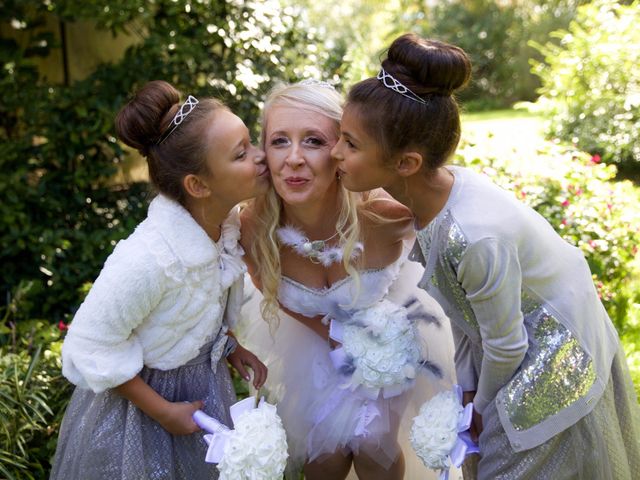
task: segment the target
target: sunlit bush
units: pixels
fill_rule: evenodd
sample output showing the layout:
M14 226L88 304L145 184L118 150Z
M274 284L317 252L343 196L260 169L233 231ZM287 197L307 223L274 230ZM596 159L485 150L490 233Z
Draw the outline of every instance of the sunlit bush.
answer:
M22 307L24 285L16 290L16 294L2 310L4 323L0 327L0 421L0 479L48 479L51 458L55 451L59 429L65 408L70 398L72 387L61 375L61 335L65 324L53 325L44 320L14 321Z
M546 218L563 238L583 251L593 274L595 284L601 298L619 332L623 333L636 327L627 321L634 302L640 301L640 292L633 288L637 268L634 262L638 256L638 246L640 242L640 212L637 207L640 202L638 192L629 181L613 182L616 172L615 166L602 164L598 157L567 147L548 143L544 149L538 151L537 158L525 159L529 162L546 162L553 165L553 170L543 175L530 170L519 171L513 166L519 163L507 158L493 158L489 152L479 150L475 145L467 144L460 148L455 162L469 166L486 174L496 183L512 193L520 200L529 205Z
M255 132L261 101L275 81L317 77L325 59L321 42L314 41L313 28L301 22L292 9L282 8L277 1L222 1L159 0L152 2L123 0L113 9L96 0L29 0L0 3L1 26L0 33L0 65L4 66L0 81L0 190L0 295L3 299L22 281L32 282L21 312L27 318L63 319L80 303L79 285L94 279L117 240L127 236L145 215L149 196L146 183L113 185L113 177L128 154L115 139L113 118L132 92L151 79L169 80L185 93L222 98ZM54 34L67 22L94 21L95 27L123 35L135 34L139 41L130 47L121 59L101 66L82 80L60 84L43 77L36 67L39 57L55 62L60 49Z
M566 28L573 17L578 6L586 0L515 1L479 0L452 0L433 3L431 8L418 10L425 20L418 23L421 33L430 37L441 39L462 47L471 57L473 68L472 82L460 96L468 110L474 110L510 107L514 102L525 100L531 101L537 98L536 90L540 85L540 80L530 72L529 58L543 59L540 53L527 44L531 39L545 44L549 38L549 33L560 28Z
M549 43L538 47L545 57L545 63L535 63L534 70L543 80L541 105L548 113L550 121L549 134L553 137L576 143L583 150L600 155L603 161L620 164L623 168L636 169L640 166L640 43L640 3L636 1L629 5L623 5L607 0L601 0L579 8L577 16L566 31L559 31L554 34L560 41L560 46Z

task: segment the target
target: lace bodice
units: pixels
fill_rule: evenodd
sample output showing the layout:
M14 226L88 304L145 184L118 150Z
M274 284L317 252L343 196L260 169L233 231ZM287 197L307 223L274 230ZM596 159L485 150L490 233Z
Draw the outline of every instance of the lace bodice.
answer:
M279 291L279 301L287 308L292 311L308 317L312 317L329 313L333 305L350 305L356 293L356 286L353 278L348 276L327 287L319 289L307 286L283 275ZM381 268L364 270L360 272L360 291L355 304L352 308L358 309L367 307L384 298L397 275L402 264L405 259L404 255L393 263Z

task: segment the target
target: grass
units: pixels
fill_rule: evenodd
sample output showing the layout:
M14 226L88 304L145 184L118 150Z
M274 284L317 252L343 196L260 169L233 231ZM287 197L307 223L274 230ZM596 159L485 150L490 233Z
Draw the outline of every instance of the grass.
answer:
M537 158L536 153L545 144L544 133L544 120L540 115L521 110L501 110L495 111L464 114L462 118L462 139L473 144L484 144L482 150L489 152L495 157L510 159L511 163L516 163L519 170L532 170L538 173L543 173L552 166L547 164L531 161L531 159Z

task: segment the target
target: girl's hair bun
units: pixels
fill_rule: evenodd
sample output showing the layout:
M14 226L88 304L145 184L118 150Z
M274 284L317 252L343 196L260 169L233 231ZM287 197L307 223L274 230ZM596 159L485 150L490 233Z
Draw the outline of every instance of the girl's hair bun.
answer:
M180 97L180 92L170 84L164 81L157 80L146 83L120 111L115 120L115 124L117 135L124 143L137 150L144 156L148 156L150 147L155 144L179 107Z
M383 68L418 95L423 96L432 94L449 96L467 84L471 76L471 63L465 52L461 48L440 41L422 38L412 33L408 33L397 38L388 49L387 57L382 64Z

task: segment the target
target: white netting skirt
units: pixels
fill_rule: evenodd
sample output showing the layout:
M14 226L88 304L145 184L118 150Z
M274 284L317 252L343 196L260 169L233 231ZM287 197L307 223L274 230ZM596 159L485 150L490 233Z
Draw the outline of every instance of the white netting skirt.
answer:
M412 420L424 402L443 389L448 389L454 381L453 346L449 324L441 309L430 296L416 286L421 273L421 266L412 262L406 262L386 299L402 304L408 296L416 297L429 313L434 313L437 321L420 324L419 330L426 347L426 358L442 371L442 379L430 374L420 374L412 389L394 398L373 400L340 387L344 382L330 360L328 343L295 319L281 312L280 324L272 337L260 314L259 305L262 296L248 281L245 290L250 294L243 310L243 321L237 331L241 344L255 353L270 368L265 388L272 402L276 403L287 433L290 457L286 478L296 478L305 461L322 460L323 456L339 451L356 454L362 451L386 468L396 460L401 448L405 458L407 479L434 479L438 476L422 465L409 444L409 431ZM452 471L451 479L458 478L458 473Z

